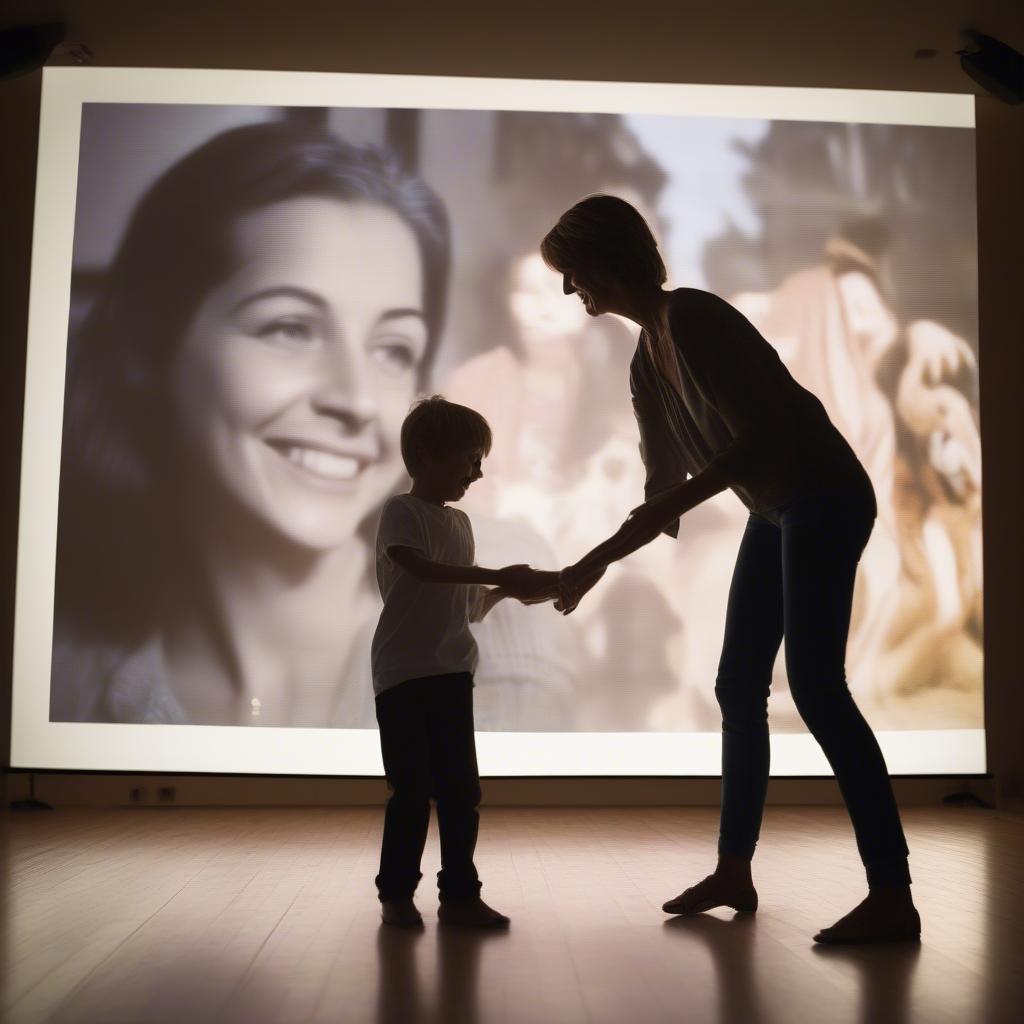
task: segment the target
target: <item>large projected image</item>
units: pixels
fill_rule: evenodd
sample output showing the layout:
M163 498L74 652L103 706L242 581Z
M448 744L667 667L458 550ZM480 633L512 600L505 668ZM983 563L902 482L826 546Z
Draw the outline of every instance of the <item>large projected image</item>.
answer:
M106 767L211 770L189 759L196 726L293 736L297 745L375 728L368 645L380 610L371 545L382 502L408 486L398 448L400 422L417 395L436 392L480 410L495 433L483 475L462 504L473 520L479 565L560 568L606 538L643 499L644 473L627 379L637 330L611 315L593 319L538 256L538 242L562 211L588 192L614 192L640 208L662 242L671 284L708 289L730 300L766 336L796 379L816 394L871 476L880 512L859 573L846 666L852 693L880 733L974 736L982 725L981 545L974 150L970 126L637 111L599 112L439 106L113 101L80 103L66 339L46 722L64 727L136 726L133 751ZM714 686L729 580L748 511L728 490L685 516L677 543L661 538L612 568L571 617L505 600L475 629L481 652L475 695L477 729L488 733L600 736L718 733ZM780 656L772 682L771 721L775 734L803 733ZM258 770L228 742L219 770ZM155 765L143 753L147 728L171 754ZM378 770L338 752L330 771L358 773ZM635 770L609 754L607 775Z

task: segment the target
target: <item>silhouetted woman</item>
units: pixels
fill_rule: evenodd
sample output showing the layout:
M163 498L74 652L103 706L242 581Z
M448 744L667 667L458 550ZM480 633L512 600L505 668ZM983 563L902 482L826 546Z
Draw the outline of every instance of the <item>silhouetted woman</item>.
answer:
M633 511L620 530L562 573L560 609L568 615L609 564L640 548L662 532L676 536L679 516L729 487L750 511L730 589L723 647L715 689L723 717L722 811L716 870L664 906L666 913L690 915L722 905L749 912L758 906L750 866L759 833L769 773L767 703L773 664L784 637L789 682L798 711L830 761L849 811L868 878L869 896L849 914L814 937L823 942L885 941L917 937L921 924L910 894L908 852L883 755L847 687L844 664L856 569L876 517L875 496L864 469L817 399L794 380L770 345L734 307L708 292L687 288L665 291L666 271L650 228L633 206L612 196L595 195L567 210L541 243L545 261L563 276L564 292L577 295L591 316L612 312L628 317L642 328L629 376L646 472L645 504Z

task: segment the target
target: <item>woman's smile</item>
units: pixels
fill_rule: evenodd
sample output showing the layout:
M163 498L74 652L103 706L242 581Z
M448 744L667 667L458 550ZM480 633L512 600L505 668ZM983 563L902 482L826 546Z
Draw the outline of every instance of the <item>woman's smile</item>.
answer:
M374 441L356 448L345 448L324 443L306 442L301 440L271 438L264 441L267 447L294 469L301 474L300 478L316 486L344 485L353 481L380 458L379 445ZM341 490L347 494L351 488L342 486Z
M393 211L371 204L303 196L245 214L235 228L238 269L200 306L185 341L175 383L180 418L192 455L205 471L204 506L229 500L296 544L323 550L335 547L354 537L359 524L387 495L400 479L399 436L402 419L414 394L428 334L422 309L422 269L413 231Z
M566 271L563 275L563 293L568 294L575 293L579 298L587 313L593 316L600 314L596 303L590 292L582 287L577 281L575 275Z

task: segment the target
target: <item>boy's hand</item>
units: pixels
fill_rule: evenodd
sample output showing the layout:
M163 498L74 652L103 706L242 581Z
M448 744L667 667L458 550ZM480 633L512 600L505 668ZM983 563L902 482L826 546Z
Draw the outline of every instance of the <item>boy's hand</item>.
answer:
M534 570L534 586L529 596L523 596L519 598L521 602L528 605L544 603L556 598L559 593L559 574L555 571L546 571Z
M481 602L480 615L481 619L485 617L493 608L497 604L502 600L509 596L506 590L499 587L494 587L487 590Z
M501 589L516 597L516 590L524 586L528 586L532 579L533 571L528 564L517 564L504 567L497 572L496 584Z
M511 596L528 603L533 603L553 597L557 589L558 574L554 572L544 572L532 569L527 565L512 565L498 571L498 585Z

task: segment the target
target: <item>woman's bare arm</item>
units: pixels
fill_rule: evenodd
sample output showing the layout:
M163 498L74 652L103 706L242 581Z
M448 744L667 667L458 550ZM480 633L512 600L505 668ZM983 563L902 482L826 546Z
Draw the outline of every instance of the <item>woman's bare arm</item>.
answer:
M619 529L610 537L594 548L575 564L563 570L560 575L561 587L559 609L568 614L578 603L579 599L599 577L607 565L623 558L644 546L660 534L666 525L728 487L728 480L715 466L710 465L693 477L635 509Z

